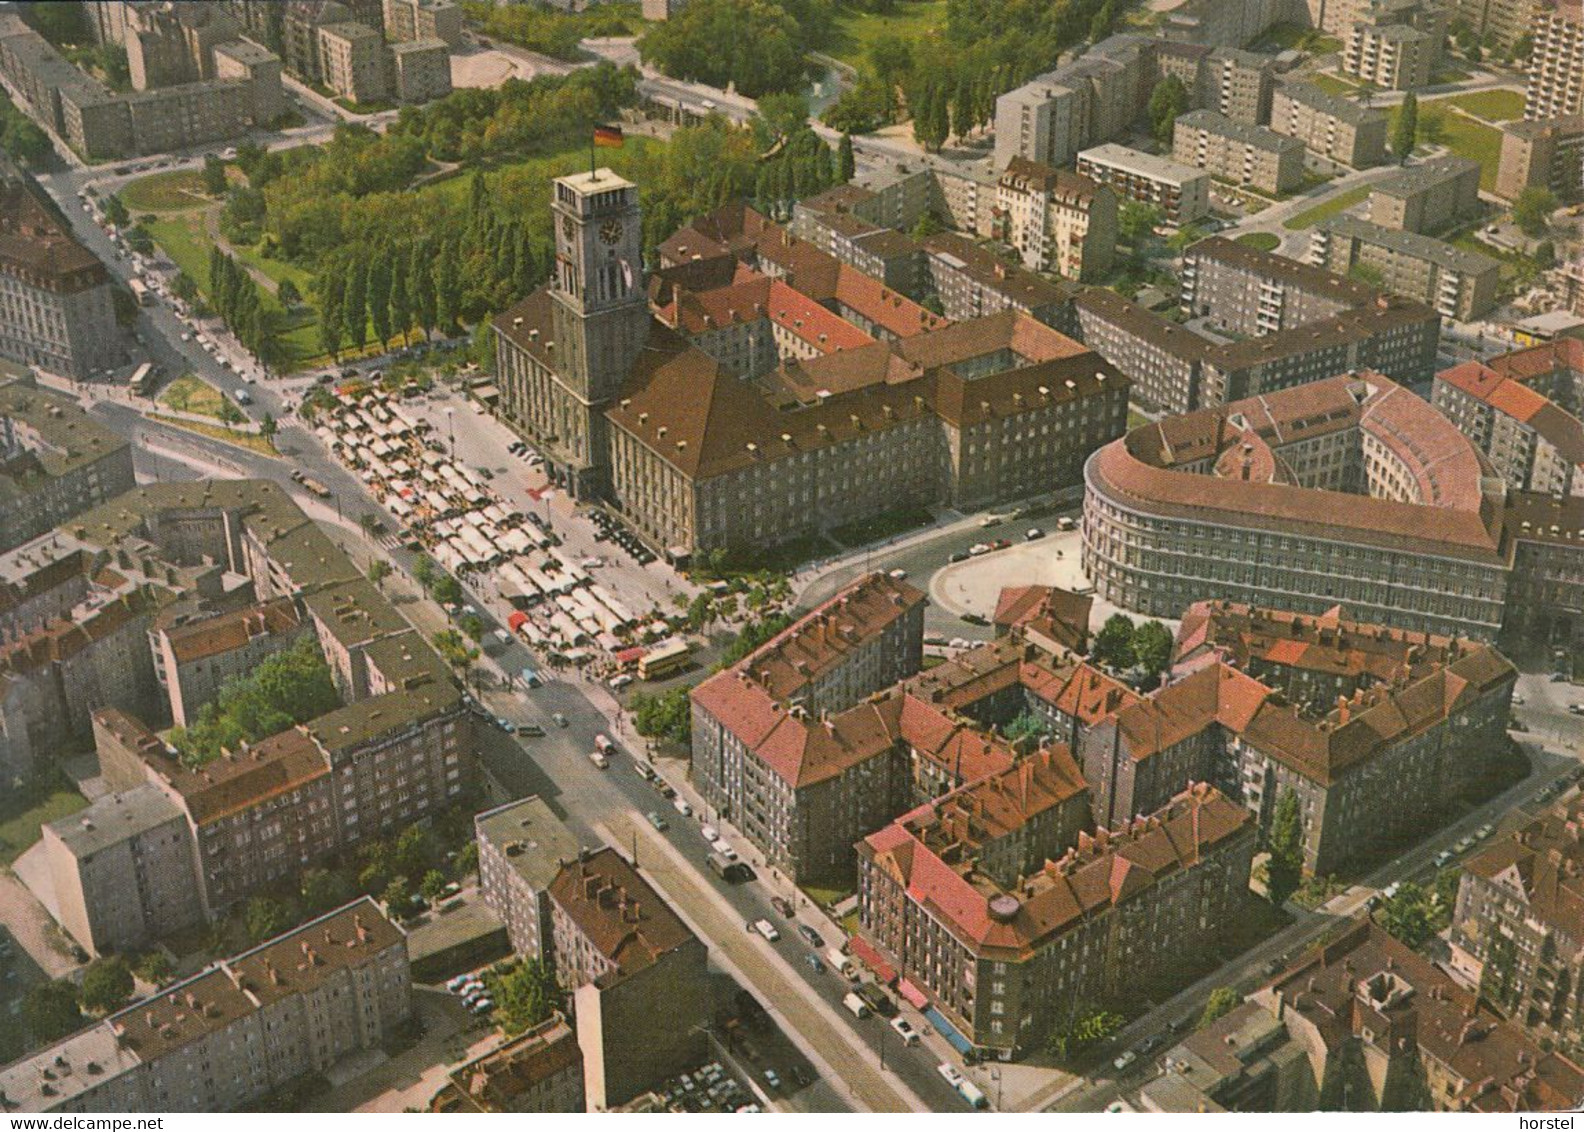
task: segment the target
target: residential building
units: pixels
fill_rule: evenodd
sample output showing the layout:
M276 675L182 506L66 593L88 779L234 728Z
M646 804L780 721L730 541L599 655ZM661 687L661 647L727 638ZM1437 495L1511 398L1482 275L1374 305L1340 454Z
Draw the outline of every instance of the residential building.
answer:
M1159 71L1154 59L1160 40L1132 34L1110 36L1079 57L996 98L993 166L1002 170L1017 156L1054 168L1067 167L1083 149L1121 137L1145 111Z
M1584 114L1567 117L1508 123L1502 127L1502 145L1495 194L1504 200L1513 202L1527 187L1549 188L1560 200L1576 201L1584 194Z
M84 381L121 364L124 355L115 316L110 276L102 263L80 243L31 177L7 161L0 168L0 327L0 359Z
M431 1101L430 1111L442 1113L578 1113L586 1111L582 1053L575 1033L563 1018L556 1016L449 1071L447 1083Z
M1363 269L1378 277L1383 289L1429 305L1445 318L1469 322L1482 317L1496 306L1501 264L1490 257L1415 232L1392 229L1351 217L1339 216L1324 220L1311 231L1310 262L1341 276Z
M1279 133L1298 138L1312 154L1360 170L1385 161L1388 115L1380 108L1367 108L1354 101L1326 93L1312 83L1295 81L1278 83L1273 94L1270 128Z
M1208 214L1210 173L1195 167L1112 144L1107 144L1080 152L1077 157L1078 173L1113 189L1120 197L1156 207L1166 223L1175 225L1188 224Z
M1536 6L1530 30L1532 46L1528 59L1528 75L1524 119L1530 121L1542 121L1584 114L1584 7L1576 0L1542 0Z
M173 723L184 728L193 724L203 706L216 700L226 683L249 674L265 658L290 649L309 627L292 599L280 597L271 601L194 619L191 614L178 613L151 626L149 636L153 651L155 675L168 702Z
M1358 282L1216 237L1194 244L1185 255L1182 283L1184 309L1193 317L1207 317L1238 340L1215 341L1110 292L1092 288L1077 299L1080 337L1107 361L1132 375L1141 403L1180 414L1349 372L1370 369L1402 382L1424 381L1434 370L1441 318L1425 304L1386 296Z
M442 98L451 93L450 55L445 43L438 39L425 39L392 45L389 49L393 94L397 101L406 104L420 104Z
M562 867L580 854L578 838L556 817L544 799L534 796L487 810L475 817L475 838L478 846L480 891L488 908L506 925L513 952L548 964L554 961L549 888Z
M1089 636L1089 621L1094 598L1056 587L1037 585L1002 588L991 622L999 639L1014 632L1052 654L1085 652Z
M1404 23L1377 23L1360 21L1351 26L1344 49L1341 68L1344 73L1387 90L1412 90L1429 85L1440 50L1439 35Z
M318 26L317 37L320 60L319 71L323 83L338 95L358 103L376 103L388 98L391 92L390 73L390 54L379 32L355 21Z
M238 1110L309 1073L322 1073L347 1055L378 1049L411 1014L411 982L405 934L367 896L239 955L216 964L0 1069L0 1088L11 1111L99 1113L148 1111L198 1113Z
M609 847L582 854L562 868L550 887L557 976L571 995L578 1044L582 1052L586 1111L608 1111L695 1064L705 1048L704 1029L713 1014L705 946L631 864Z
M643 0L642 9L642 15L645 20L652 21L663 21L668 19L685 5L686 0Z
M1078 288L1070 284L1051 280L1002 259L975 242L953 233L938 233L923 242L930 285L946 318L961 322L1008 310L1017 310L1067 335L1078 336L1072 304Z
M448 48L454 49L462 46L463 13L460 5L451 0L383 0L383 26L386 38L391 44L427 40L439 40Z
M1301 6L1296 7L1287 0L1244 0L1240 3L1228 4L1220 0L1187 0L1165 13L1161 24L1162 34L1171 40L1210 45L1250 43L1278 23L1294 21L1301 13Z
M1384 377L1340 376L1144 426L1097 452L1086 468L1082 564L1102 600L1151 616L1173 616L1188 602L1213 597L1254 604L1278 603L1297 612L1317 614L1342 601L1363 621L1399 628L1492 640L1503 625L1508 582L1502 491L1477 449L1434 409Z
M1365 918L1358 918L1335 940L1312 949L1227 1015L1195 1032L1164 1054L1165 1074L1146 1085L1140 1096L1145 1111L1197 1112L1413 1111L1499 1113L1572 1111L1584 1096L1584 1068L1526 1034L1426 958Z
M1530 1033L1565 1050L1576 1050L1584 1039L1584 1008L1574 990L1584 972L1584 925L1579 916L1582 799L1576 794L1534 812L1521 811L1505 822L1502 832L1464 862L1456 906L1448 936L1451 972Z
M1189 90L1197 93L1199 107L1245 125L1258 126L1268 121L1275 78L1275 62L1272 56L1216 45L1196 68L1195 81L1184 81ZM1163 72L1167 70L1168 45L1160 46L1160 65Z
M862 286L805 251L819 251L741 206L730 208L732 233L709 221L770 279L789 279L788 303L751 312L746 300L768 285L743 276L745 303L688 316L682 276L660 277L653 312L645 296L636 187L607 170L556 181L557 238L566 267L551 284L496 317L500 412L505 422L543 448L554 480L579 498L602 498L626 516L640 535L675 559L713 547L767 545L909 505L970 507L1053 490L1076 481L1084 455L1123 427L1127 382L1075 342L1015 310L947 326L885 294L899 289L877 276ZM727 245L695 231L669 240L661 259L693 249L677 270L716 272L702 252ZM737 376L769 363L772 341L777 364L751 384ZM873 338L834 311L846 310L875 330ZM714 277L697 294L723 285Z
M1380 227L1428 235L1455 224L1479 217L1482 211L1479 195L1480 164L1468 158L1448 156L1429 160L1370 186L1369 220Z
M1304 870L1318 876L1365 864L1439 823L1490 772L1503 749L1516 670L1494 647L1450 638L1421 637L1346 620L1337 607L1316 618L1282 614L1291 632L1288 654L1264 651L1260 665L1277 684L1303 692L1302 700L1229 663L1238 653L1199 643L1206 623L1220 619L1225 602L1193 605L1184 615L1173 681L1147 697L1124 704L1089 730L1078 750L1098 824L1112 826L1159 807L1189 781L1209 781L1254 814L1267 835L1280 797L1292 792L1300 810ZM1397 662L1397 683L1372 679L1346 642L1373 636ZM1330 697L1311 673L1330 654L1334 668L1349 675ZM1306 655L1298 665L1282 663L1302 642ZM1231 614L1245 633L1249 617L1235 606Z
M1537 12L1542 6L1541 0L1450 0L1447 6L1449 18L1460 19L1469 26L1482 43L1488 42L1501 51L1510 51L1521 38L1531 33L1533 21Z
M199 890L198 867L182 811L154 786L142 786L127 792L105 795L80 812L41 826L42 856L51 876L60 924L92 955L140 950L163 936L203 922L203 908Z
M1563 337L1550 343L1496 357L1484 363L1469 361L1436 374L1432 403L1483 452L1510 489L1550 495L1584 494L1584 424L1576 415L1584 389L1584 340Z
M1159 811L1093 834L1081 832L1064 848L1050 836L1021 838L1052 801L1035 793L1002 792L989 784L964 788L904 815L860 844L858 893L861 933L894 965L910 998L930 1004L935 1027L948 1026L982 1055L1004 1059L1036 1046L1080 1004L1167 992L1181 976L1180 955L1213 947L1245 906L1255 838L1252 816L1203 783L1195 783Z
M1213 111L1200 110L1181 115L1175 120L1172 156L1174 161L1206 170L1214 177L1240 185L1247 185L1270 194L1282 193L1298 185L1303 178L1304 144L1297 139L1285 136L1262 126L1250 125Z
M1051 272L1072 280L1091 280L1109 273L1114 259L1117 236L1117 196L1109 188L1081 175L1064 172L1016 156L1007 166L997 186L996 235L1019 251L1024 265L1033 270Z

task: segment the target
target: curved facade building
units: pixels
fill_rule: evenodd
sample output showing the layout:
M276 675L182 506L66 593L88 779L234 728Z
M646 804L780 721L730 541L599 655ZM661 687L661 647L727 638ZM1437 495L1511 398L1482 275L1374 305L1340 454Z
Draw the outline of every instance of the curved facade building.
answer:
M1503 533L1504 487L1483 456L1434 408L1384 377L1369 373L1333 378L1143 426L1095 452L1086 463L1082 565L1101 597L1125 609L1156 617L1174 617L1193 601L1218 598L1315 614L1341 603L1359 620L1412 630L1494 639L1501 627L1509 571Z

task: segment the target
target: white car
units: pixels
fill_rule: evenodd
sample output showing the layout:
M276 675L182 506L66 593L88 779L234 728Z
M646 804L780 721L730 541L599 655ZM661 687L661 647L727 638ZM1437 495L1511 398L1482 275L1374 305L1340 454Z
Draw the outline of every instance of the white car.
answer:
M734 862L738 860L738 855L734 848L722 840L715 841L716 852L726 860Z
M988 544L982 543L972 545L968 553L972 556L981 556L990 552L992 548Z
M898 568L894 569L889 572L889 577L894 580L902 580L906 579L908 575L906 570Z
M1113 1068L1119 1073L1127 1070L1137 1059L1137 1054L1132 1050L1127 1050L1113 1061Z
M940 1063L937 1067L937 1071L954 1090L964 1079L962 1073L954 1066L949 1063Z
M780 933L771 922L765 919L759 919L752 924L753 930L763 937L767 942L776 943L780 938Z
M890 1026L901 1038L905 1046L917 1045L921 1039L919 1034L906 1019L899 1017L890 1020Z
M700 830L701 834L706 841L713 844L719 840L719 833L717 829L710 825L703 825Z
M693 813L692 807L685 799L678 797L673 802L674 808L684 817L691 817Z

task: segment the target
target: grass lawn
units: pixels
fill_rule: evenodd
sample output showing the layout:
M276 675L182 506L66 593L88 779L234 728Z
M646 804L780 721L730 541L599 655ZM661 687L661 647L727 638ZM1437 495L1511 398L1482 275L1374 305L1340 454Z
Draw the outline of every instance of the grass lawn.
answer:
M147 413L148 418L173 427L179 428L223 442L246 448L270 457L278 457L279 453L272 441L253 433L229 429L219 425L209 425L156 413Z
M172 382L160 394L159 403L179 412L195 413L220 419L220 408L225 400L224 395L213 386L192 374L186 374Z
M168 216L146 225L149 234L176 266L192 278L201 290L206 292L208 287L208 260L211 243L205 231L202 214L197 211L184 214Z
M1334 38L1317 33L1312 29L1292 23L1278 23L1267 30L1260 38L1259 45L1287 49L1297 49L1316 54L1328 54L1338 52L1343 48L1341 42Z
M1293 231L1308 228L1361 202L1367 198L1370 192L1370 186L1366 184L1348 190L1315 207L1299 213L1285 221L1283 226Z
M1261 251L1273 251L1280 246L1281 238L1274 233L1262 232L1255 232L1242 235L1236 238L1236 242L1247 245Z
M213 202L203 192L203 180L201 172L194 170L178 170L154 174L128 183L116 194L132 213L184 211L208 205Z
M1454 153L1474 160L1481 165L1480 187L1488 191L1494 189L1499 165L1502 135L1499 130L1453 112L1445 117L1445 142Z
M1489 90L1456 96L1448 100L1453 105L1470 114L1487 121L1504 122L1521 118L1524 112L1525 96L1519 92L1507 90Z
M10 866L21 853L40 840L40 825L71 815L87 807L88 803L75 789L53 782L30 787L9 798L0 813L0 864Z
M856 10L844 4L836 18L836 33L825 53L852 66L861 66L866 62L869 45L883 35L894 35L906 39L915 39L934 33L944 33L947 0L899 0L895 14L887 16Z
M1309 76L1309 81L1320 89L1330 94L1350 97L1356 93L1359 88L1357 84L1332 74L1324 73L1319 73Z

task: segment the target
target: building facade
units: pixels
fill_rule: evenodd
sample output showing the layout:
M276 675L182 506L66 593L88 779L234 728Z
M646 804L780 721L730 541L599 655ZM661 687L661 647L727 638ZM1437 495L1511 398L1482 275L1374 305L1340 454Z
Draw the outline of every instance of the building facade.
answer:
M1342 276L1363 268L1379 277L1382 288L1425 304L1446 318L1469 322L1483 317L1496 306L1501 264L1492 258L1415 232L1394 229L1349 217L1332 217L1317 225L1311 233L1310 258L1315 265Z
M1548 0L1536 6L1529 32L1533 44L1528 59L1528 76L1524 118L1529 121L1542 121L1584 114L1584 10L1571 0Z
M1112 267L1117 237L1117 198L1110 189L1082 176L1044 167L1020 157L1008 164L997 185L997 218L1000 238L1018 250L1025 266L1036 271L1048 271L1072 280L1090 280L1105 275Z
M1574 201L1584 194L1584 114L1566 117L1509 123L1502 127L1502 146L1495 193L1504 200L1513 201L1528 187L1548 187L1560 200Z
M1351 100L1328 94L1312 84L1304 82L1282 82L1273 93L1270 129L1299 139L1312 154L1358 170L1380 164L1385 160L1388 115L1378 108L1366 108Z
M1155 207L1168 224L1178 225L1190 223L1208 214L1210 175L1208 171L1113 144L1106 144L1078 153L1077 166L1079 174L1112 188L1119 197Z
M475 817L475 839L478 845L480 890L486 904L506 926L514 953L551 964L554 960L549 888L562 867L579 856L579 841L539 797L530 797L485 811Z
M1478 217L1483 212L1479 196L1480 165L1472 159L1450 156L1426 161L1371 186L1369 217L1371 223L1385 228L1428 235L1455 224Z
M1260 126L1251 125L1214 111L1200 110L1181 115L1174 122L1172 158L1179 163L1204 169L1214 177L1241 185L1248 185L1267 193L1282 193L1302 182L1304 147L1301 141Z

